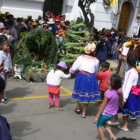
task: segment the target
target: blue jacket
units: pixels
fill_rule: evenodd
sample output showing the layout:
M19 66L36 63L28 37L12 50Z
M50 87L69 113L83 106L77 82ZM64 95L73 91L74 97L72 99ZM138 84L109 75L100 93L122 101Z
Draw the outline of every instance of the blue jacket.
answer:
M7 118L5 118L1 116L0 117L0 140L12 140L12 138L10 132L10 128L8 123L6 119Z
M108 51L111 50L111 44L109 40L105 43L101 44L97 44L96 54L96 58L100 61L106 61L108 56Z

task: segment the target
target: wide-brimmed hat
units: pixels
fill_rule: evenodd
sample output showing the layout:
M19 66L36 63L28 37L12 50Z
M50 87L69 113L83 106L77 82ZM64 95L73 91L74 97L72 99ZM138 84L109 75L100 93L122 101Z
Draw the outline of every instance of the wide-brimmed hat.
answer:
M50 20L46 23L49 24L54 24L55 23L53 19L48 19Z
M0 24L0 28L4 28L4 25L1 21Z
M89 43L85 46L84 50L86 54L89 54L95 51L96 47L97 46L93 43Z
M67 68L67 67L66 63L62 61L61 61L56 65L61 67L65 69Z

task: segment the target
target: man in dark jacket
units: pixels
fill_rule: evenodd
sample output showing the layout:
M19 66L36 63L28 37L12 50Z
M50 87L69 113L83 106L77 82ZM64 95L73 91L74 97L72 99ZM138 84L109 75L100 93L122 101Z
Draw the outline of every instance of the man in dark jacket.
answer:
M97 45L96 54L96 58L100 61L100 65L101 64L107 60L108 55L108 51L112 50L111 49L111 44L109 40L108 40L106 36L105 36L103 37L102 37Z

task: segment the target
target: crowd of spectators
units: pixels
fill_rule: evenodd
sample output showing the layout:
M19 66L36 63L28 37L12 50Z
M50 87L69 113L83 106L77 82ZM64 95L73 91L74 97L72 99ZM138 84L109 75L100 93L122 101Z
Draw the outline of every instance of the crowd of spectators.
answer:
M11 13L7 12L3 14L4 13L0 13L0 35L6 35L12 42L14 46L14 42L19 40L20 38L20 34L23 32L33 30L37 28L45 28L47 30L52 31L54 35L58 37L63 38L63 37L66 33L66 31L69 27L70 26L70 22L65 20L65 15L63 14L64 15L59 14L55 16L51 10L50 10L46 12L44 18L42 16L38 16L38 19L33 19L32 16L29 16L26 18L25 19L22 17L15 18Z
M66 21L66 18L64 14L61 15L61 14L54 15L53 11L51 10L49 10L45 12L44 17L40 16L38 16L38 19L33 19L32 16L28 16L25 20L23 17L14 18L14 17L11 13L7 12L3 14L4 13L0 13L0 35L4 34L5 35L11 40L11 46L15 47L14 46L15 41L19 41L20 37L20 34L23 32L33 30L37 28L44 28L48 31L52 31L56 39L57 43L57 44L61 44L62 41L67 32L66 32L69 28L71 24L70 21ZM118 58L121 63L120 58L121 60L120 49L125 41L126 43L127 41L133 39L126 36L126 32L123 30L107 29L103 28L101 31L97 31L95 34L90 36L89 42L93 42L95 43L97 47L96 52L96 57L99 59L100 63L105 62L107 59L109 57L114 60Z

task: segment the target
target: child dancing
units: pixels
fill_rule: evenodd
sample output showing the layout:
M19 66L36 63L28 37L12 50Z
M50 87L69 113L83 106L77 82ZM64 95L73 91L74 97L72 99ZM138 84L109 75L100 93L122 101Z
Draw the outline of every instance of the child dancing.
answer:
M100 81L99 86L101 94L101 99L103 100L104 99L104 95L105 91L107 91L108 90L110 81L111 73L109 69L110 65L110 63L106 62L105 61L102 65L102 68L103 72L102 73L98 73L96 74L96 78Z
M53 102L53 98L55 95L55 106L58 108L55 110L62 110L64 109L60 107L60 90L61 78L70 78L71 76L71 74L65 74L64 71L66 68L67 67L65 62L62 61L58 63L55 69L51 70L48 74L46 79L48 88L49 96L49 104L48 108L51 108Z
M103 131L102 127L103 125L109 134L111 139L112 140L116 140L116 138L112 131L111 130L111 129L107 123L107 121L108 121L114 118L114 117L117 113L118 112L119 102L121 103L123 99L121 94L118 93L118 89L121 88L122 85L120 76L117 75L117 74L113 74L115 75L112 75L110 82L111 90L105 93L105 97L103 102L96 116L93 121L95 123L96 123L101 139L101 140L105 140L104 132Z

